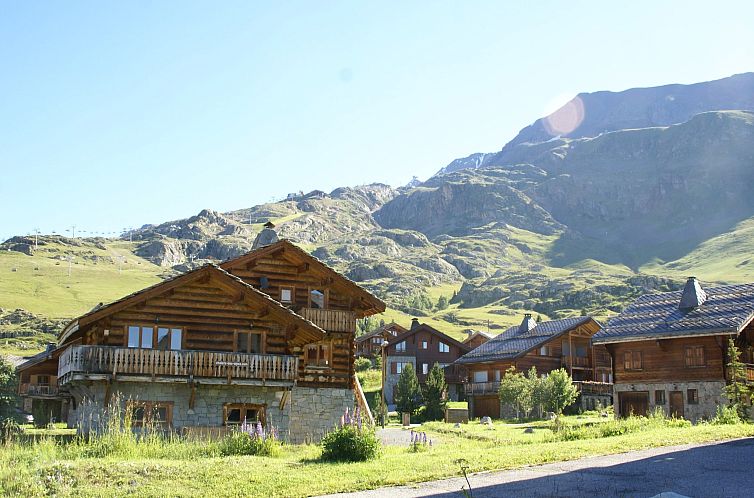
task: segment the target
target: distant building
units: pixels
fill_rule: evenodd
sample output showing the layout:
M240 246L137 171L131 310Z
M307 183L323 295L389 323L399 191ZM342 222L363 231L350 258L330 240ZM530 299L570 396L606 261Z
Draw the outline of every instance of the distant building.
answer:
M730 361L727 352L729 338L733 338L742 353L742 361L747 363L747 378L754 382L754 283L703 288L695 277L689 277L682 291L644 295L636 300L593 337L593 342L607 348L612 357L615 383L614 405L616 413L625 416L631 413L644 415L658 408L668 415L687 418L694 421L715 416L718 406L725 404L723 389L729 380L726 364Z
M525 314L522 324L511 327L458 359L455 363L468 369L468 381L465 385L465 391L469 404L470 417L489 416L495 418L501 417L502 408L498 393L502 376L512 365L517 371L526 372L534 365L540 375L561 368L567 369L581 392L581 402L584 408L594 408L597 402L610 404L612 375L610 357L604 346L592 347L590 338L601 329L601 324L589 316L537 322L529 314Z
M383 342L388 341L407 331L408 330L393 321L357 338L356 339L356 357L373 357L382 355L382 346Z

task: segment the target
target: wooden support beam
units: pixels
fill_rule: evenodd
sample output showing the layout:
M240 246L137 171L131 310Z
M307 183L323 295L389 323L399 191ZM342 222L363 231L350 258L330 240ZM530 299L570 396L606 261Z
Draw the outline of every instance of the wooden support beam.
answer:
M299 265L296 269L296 271L298 274L303 273L309 270L309 263L305 263L301 265Z

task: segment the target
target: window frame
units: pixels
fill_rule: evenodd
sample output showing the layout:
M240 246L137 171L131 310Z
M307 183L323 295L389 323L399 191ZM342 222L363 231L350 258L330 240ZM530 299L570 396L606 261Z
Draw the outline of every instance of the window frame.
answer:
M307 298L308 307L312 309L320 309L324 310L328 309L328 290L324 288L309 287L308 291ZM314 291L321 292L323 296L323 302L321 307L317 307L313 306L312 295Z
M642 351L634 350L630 350L628 351L624 351L623 356L623 369L626 371L639 371L643 370L643 356ZM638 368L637 365L637 358L638 360ZM626 365L630 365L627 367Z
M154 424L153 419L153 415L158 408L166 408L166 420L155 423L162 429L168 429L172 428L173 422L173 413L174 401L128 400L126 406L126 410L130 413L132 427L143 428L145 425L150 426ZM133 418L133 411L137 408L143 408L144 414L143 419L137 420Z
M663 388L662 390L655 390L654 393L654 404L657 405L663 405L663 406L667 404L667 399L666 392Z
M691 345L685 347L684 354L684 362L686 368L701 368L706 367L706 360L705 349L703 345ZM697 354L700 352L702 354Z
M425 350L429 349L428 348L429 342L425 339L424 339L420 341L420 349Z
M293 304L295 301L295 288L293 287L280 287L279 292L280 302L283 304ZM285 291L289 291L290 293L290 299L288 300L284 300L283 297L283 292Z
M395 344L395 351L398 352L406 352L406 341L404 340Z
M174 325L170 323L164 323L150 324L139 322L124 325L124 347L130 349L142 349L160 351L177 351L184 350L187 331L187 327L180 325ZM158 329L168 329L168 339L169 345L168 349L163 350L158 348ZM138 338L138 346L130 346L129 336L131 327L136 327L139 329ZM143 347L144 329L148 329L152 328L151 341L151 347ZM173 330L180 330L180 347L177 349L172 348L173 342Z
M247 417L247 412L250 410L256 410L258 414L258 421L261 422L264 427L266 427L266 404L250 403L223 403L223 427L234 426L241 426ZM240 418L239 422L228 422L228 413L234 409L240 409Z
M422 375L428 375L429 373L429 364L427 363L422 363Z
M266 330L252 329L248 330L235 330L233 336L233 348L235 353L252 354L266 354ZM251 352L252 346L251 335L259 335L260 352ZM238 342L239 338L243 334L248 335L246 351L240 351Z
M442 341L438 341L438 352L441 353L449 353L450 351L450 345L445 343Z
M695 405L699 404L698 390L693 388L686 390L686 398L687 404L691 405Z
M329 370L332 368L332 363L333 345L332 341L322 341L314 343L306 344L303 349L304 355L304 369ZM309 352L312 348L317 348L316 359L314 364L310 363ZM324 360L325 364L321 364Z

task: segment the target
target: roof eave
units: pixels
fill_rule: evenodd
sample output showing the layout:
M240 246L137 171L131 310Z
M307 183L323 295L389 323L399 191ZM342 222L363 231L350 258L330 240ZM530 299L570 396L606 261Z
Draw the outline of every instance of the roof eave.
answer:
M672 333L658 334L639 336L638 335L632 336L612 338L592 338L592 344L607 344L631 342L650 341L655 340L694 337L704 337L724 335L731 335L738 334L741 329L714 329L706 330L702 333L696 333L693 331L685 331L682 333Z

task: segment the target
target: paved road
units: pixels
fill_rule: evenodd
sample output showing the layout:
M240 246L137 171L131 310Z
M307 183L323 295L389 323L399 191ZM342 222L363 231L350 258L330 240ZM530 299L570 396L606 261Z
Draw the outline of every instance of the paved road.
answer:
M524 468L519 470L482 473L470 476L474 498L533 497L538 498L573 497L651 497L664 492L671 492L690 497L754 497L754 438L698 445L687 445L659 448ZM369 491L329 496L356 498L372 498L386 496L393 498L416 497L460 497L460 488L466 484L462 477L408 486L385 488Z

